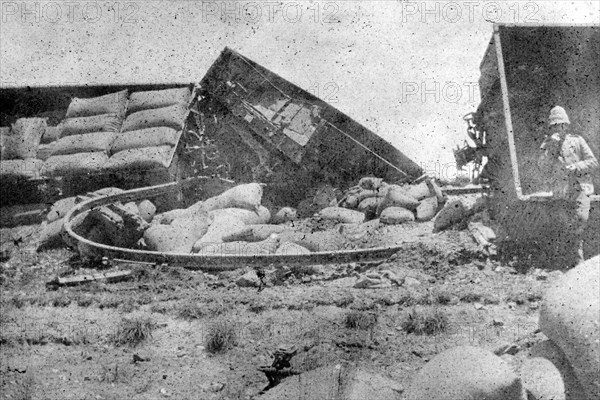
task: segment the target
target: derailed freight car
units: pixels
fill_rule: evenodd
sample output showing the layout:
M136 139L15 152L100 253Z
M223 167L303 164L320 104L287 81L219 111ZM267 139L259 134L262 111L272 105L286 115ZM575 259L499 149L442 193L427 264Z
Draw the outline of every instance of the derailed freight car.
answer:
M595 156L599 156L600 130L600 29L598 25L589 26L529 25L499 24L494 26L493 37L482 61L480 84L481 102L474 116L475 134L479 140L478 148L471 154L488 158L482 174L489 182L492 217L500 224L503 255L535 259L542 264L561 263L577 244L568 227L569 221L559 203L547 190L543 174L538 170L537 161L540 155L540 147L547 132L547 119L552 106L560 105L566 109L571 121L571 131L582 136L586 140ZM600 197L597 193L600 188L600 171L596 170L591 173L596 192L591 197L591 213L584 239L584 250L586 258L599 253Z

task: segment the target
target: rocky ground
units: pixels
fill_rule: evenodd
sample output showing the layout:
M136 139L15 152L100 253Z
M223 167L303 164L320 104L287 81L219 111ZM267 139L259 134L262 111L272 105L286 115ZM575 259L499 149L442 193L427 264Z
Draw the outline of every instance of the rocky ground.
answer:
M274 352L281 347L298 350L290 362L293 370L300 373L328 365L355 365L396 382L395 391L402 393L415 373L435 355L455 345L474 345L493 350L512 365L517 365L532 345L546 338L536 328L542 290L562 272L537 270L524 271L516 265L501 265L483 254L467 231L449 231L432 234L432 222L377 229L374 234L379 244L403 243L403 250L381 262L320 265L270 266L257 271L241 264L237 271L215 274L189 270L177 266L128 264L88 265L67 249L34 252L38 226L2 229L2 240L12 247L12 256L1 264L1 304L0 317L1 399L255 399L269 382L258 367L271 364ZM115 283L88 283L54 290L45 283L55 278L97 272L100 267L103 271L132 270L130 279Z

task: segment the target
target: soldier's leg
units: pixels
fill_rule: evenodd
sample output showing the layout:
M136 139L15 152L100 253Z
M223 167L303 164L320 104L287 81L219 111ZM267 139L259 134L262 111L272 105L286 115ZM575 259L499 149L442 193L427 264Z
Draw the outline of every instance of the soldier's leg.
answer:
M584 233L589 219L590 209L590 199L588 195L581 191L575 199L575 214L574 233L577 243L577 257L579 262L584 261L583 247Z

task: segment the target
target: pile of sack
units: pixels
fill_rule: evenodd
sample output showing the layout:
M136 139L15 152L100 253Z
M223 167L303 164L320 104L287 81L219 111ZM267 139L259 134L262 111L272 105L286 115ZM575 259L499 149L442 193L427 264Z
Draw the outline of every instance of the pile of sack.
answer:
M414 221L422 222L432 220L444 205L446 200L440 189L433 180L427 179L418 184L400 186L386 183L381 178L365 177L359 180L357 185L347 190L340 204L344 208L357 211L363 214L365 220L379 218L381 223L388 224L399 224ZM320 214L330 215L334 210L328 210ZM343 213L343 211L335 210L338 212Z
M456 347L438 354L414 377L407 391L407 399L415 400L428 399L434 400L451 399L461 400L474 399L520 400L531 399L581 399L596 400L600 399L600 303L600 255L581 264L558 279L545 294L539 322L540 330L550 339L532 346L528 356L515 371L502 358L487 350L469 346Z

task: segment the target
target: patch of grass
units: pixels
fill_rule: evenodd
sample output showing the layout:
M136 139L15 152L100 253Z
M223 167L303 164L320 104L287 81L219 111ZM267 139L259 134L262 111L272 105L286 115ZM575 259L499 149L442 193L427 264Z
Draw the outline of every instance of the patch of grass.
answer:
M181 318L188 320L200 319L207 315L207 309L206 304L199 304L193 301L191 302L185 302L181 304L177 307L177 315Z
M437 308L420 310L413 308L404 319L401 324L402 329L409 334L412 333L419 335L433 335L445 331L448 326L449 322L447 315Z
M19 309L23 308L25 305L25 299L24 297L19 295L14 295L10 300L10 304L16 308Z
M121 311L125 313L130 313L137 310L139 306L134 299L128 298L121 306Z
M220 320L211 325L207 334L205 341L205 347L208 352L214 354L224 352L237 345L238 341L237 335L234 324L224 320Z
M95 299L90 296L80 296L77 300L77 304L78 306L83 308L88 307L92 304L93 304L94 300Z
M269 304L265 301L261 299L256 299L252 301L251 301L249 305L248 304L248 309L250 312L257 313L257 314L265 311L269 308Z
M53 299L51 303L53 307L66 307L70 305L72 301L72 300L68 295L63 293Z
M166 304L162 303L154 303L150 308L150 312L155 313L164 314L168 312L168 311L172 309L172 307Z
M100 302L98 306L100 309L109 308L118 308L118 307L122 302L121 298L110 296L106 298L105 298Z
M435 301L437 304L446 305L450 303L452 299L452 295L449 291L445 290L439 290L433 294Z
M348 312L345 316L345 325L347 329L368 330L373 329L377 323L377 314L370 312L360 311L354 310Z
M157 325L151 318L145 317L137 317L129 319L123 317L116 331L113 335L112 340L115 345L121 345L136 346L148 338L152 336L152 332L156 329Z

